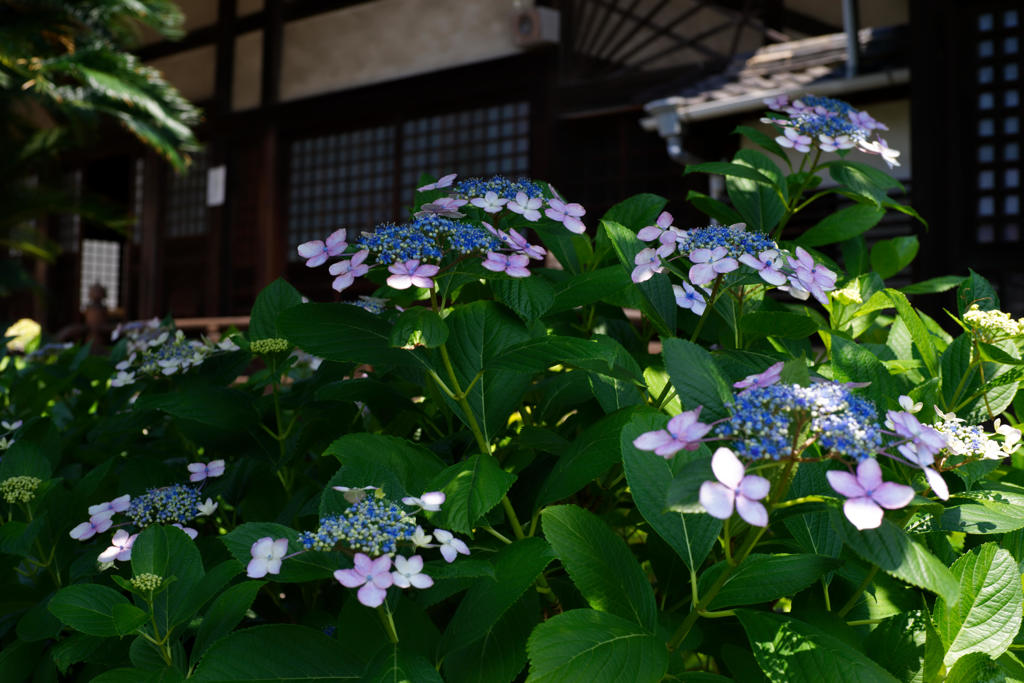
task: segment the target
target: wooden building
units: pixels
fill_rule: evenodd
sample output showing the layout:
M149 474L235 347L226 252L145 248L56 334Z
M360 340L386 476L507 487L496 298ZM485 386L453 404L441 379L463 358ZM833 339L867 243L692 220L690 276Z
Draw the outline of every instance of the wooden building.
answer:
M594 218L619 199L644 190L668 196L680 226L703 218L681 202L689 188L707 191L706 179L683 175L659 134L642 126L645 103L701 88L768 46L844 32L843 6L852 6L860 28L904 25L897 58L907 77L859 89L851 99L898 129L910 147L904 154L912 202L933 225L924 243L928 270L938 274L998 263L1004 288L1021 290L1019 208L1019 81L1021 26L1013 0L962 3L938 0L550 0L178 0L187 16L187 36L179 42L150 42L139 54L206 111L199 137L207 146L180 177L128 139L113 138L99 151L68 168L68 183L118 200L138 218L134 234L124 238L70 219L51 221L51 235L66 248L58 265L41 272L47 293L35 312L51 331L74 319L92 281L107 283L108 305L130 319L170 313L182 317L246 314L261 287L282 274L313 299L330 300L334 295L323 272L304 269L294 246L340 227L361 230L404 216L421 173L530 175L549 180ZM682 144L689 160L730 157L739 141L729 131L754 115L748 109L692 121Z

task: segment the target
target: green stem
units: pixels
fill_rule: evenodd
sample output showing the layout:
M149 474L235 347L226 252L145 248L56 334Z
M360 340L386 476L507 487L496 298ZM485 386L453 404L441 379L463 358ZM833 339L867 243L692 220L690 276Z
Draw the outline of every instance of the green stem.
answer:
M712 291L705 305L705 309L700 318L690 339L691 343L696 341L708 317L712 311L715 302L716 302L723 279L723 275L719 274L715 279Z
M526 537L518 518L507 495L502 497L501 503L505 512L509 522L512 527L514 535L517 540L520 540Z
M800 204L800 200L807 185L807 181L818 169L818 163L821 153L821 148L816 148L815 155L808 173L807 177L804 178L786 206L786 210L777 227L773 237L776 241L780 239L785 228L788 222L796 212L803 208ZM805 154L801 162L798 174L803 173L808 156Z
M393 616L386 602L377 608L377 613L383 626L389 641L393 644L397 645L399 640Z
M674 650L679 647L699 618L704 613L725 584L754 548L769 527L752 527L744 543L736 554L732 563L728 563L715 581L704 594L699 601L696 601L690 612L672 636L668 644L669 650ZM784 496L788 490L795 464L795 460L789 460L780 481L768 503L769 511L774 505L776 500ZM691 581L695 583L693 575Z
M723 547L727 564L732 565L734 564L731 552L731 542L730 525L731 517L724 520L723 531Z
M842 618L853 609L859 601L861 596L874 578L879 568L877 565L873 565L871 569L866 575L861 583L843 606L836 614Z
M728 564L703 596L692 608L690 612L672 636L668 644L669 650L674 650L680 646L702 613L706 612L707 608L737 568L752 550L759 539L766 531L768 527L762 527L755 533L749 535L746 541L737 554L738 559L735 564Z
M483 526L482 529L501 541L506 544L511 544L513 541L509 539L505 536L490 526Z

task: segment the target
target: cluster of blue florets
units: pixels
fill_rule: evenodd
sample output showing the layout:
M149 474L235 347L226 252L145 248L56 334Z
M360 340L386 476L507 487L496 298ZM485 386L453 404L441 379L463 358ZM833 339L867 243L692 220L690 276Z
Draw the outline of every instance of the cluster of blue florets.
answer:
M428 215L403 224L382 224L371 234L364 234L358 241L359 245L374 254L378 263L388 264L413 260L425 262L440 262L446 251L451 250L461 254L481 253L502 248L501 241L483 228L467 223L435 215Z
M814 108L821 108L835 116L844 118L848 118L850 114L856 111L850 104L844 101L828 97L812 95L806 95L801 97L799 101L807 107Z
M846 136L855 141L867 139L870 132L856 125L848 118L828 114L824 115L811 111L806 111L790 115L790 127L794 128L798 133L816 138L821 135L832 137Z
M451 189L451 196L466 199L485 196L487 192L493 192L499 197L510 199L515 199L518 193L522 192L529 198L543 197L543 189L538 183L525 178L510 179L498 175L488 178L470 178L455 182Z
M362 309L372 314L377 315L381 314L385 310L388 300L380 298L361 295L358 300L344 302Z
M398 542L411 540L416 527L415 522L402 507L385 498L368 496L340 514L322 518L317 531L299 533L299 541L306 550L328 551L340 543L353 550L366 553L372 557L394 553Z
M142 528L152 524L185 524L197 517L200 500L200 492L198 488L183 484L175 484L167 487L150 489L143 495L132 498L125 515L131 519L137 527Z
M882 444L876 409L867 401L854 395L841 384L830 382L806 386L777 384L750 390L737 397L732 407L733 417L716 428L716 436L735 439L734 451L751 459L788 457L795 445L801 445L806 439L815 438L822 450L862 460L877 452Z
M778 249L778 245L763 233L755 232L749 232L741 228L722 226L710 226L703 228L697 228L689 230L679 238L679 248L680 252L687 254L698 248L714 249L718 247L725 247L730 257L737 258L745 254L750 254L756 257L762 252L773 249Z

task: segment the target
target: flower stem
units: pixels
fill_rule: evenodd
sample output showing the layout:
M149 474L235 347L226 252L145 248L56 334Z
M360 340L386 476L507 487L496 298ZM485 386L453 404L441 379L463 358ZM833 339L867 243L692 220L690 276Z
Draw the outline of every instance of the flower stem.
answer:
M391 643L397 645L399 640L393 616L386 601L383 605L379 606L376 610L388 638Z
M712 291L707 300L704 311L701 316L690 339L691 343L696 341L717 299L723 279L723 275L719 274L715 279Z
M877 565L873 565L860 584L855 591L837 613L837 616L841 618L846 616L859 601L861 596L874 578L879 568Z

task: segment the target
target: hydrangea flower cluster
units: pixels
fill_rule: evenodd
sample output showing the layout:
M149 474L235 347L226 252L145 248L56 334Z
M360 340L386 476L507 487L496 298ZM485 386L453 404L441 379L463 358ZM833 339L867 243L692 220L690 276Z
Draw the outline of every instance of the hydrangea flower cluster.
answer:
M735 439L734 448L740 455L752 459L767 458L777 460L795 455L794 449L801 450L811 441L816 441L824 451L860 461L873 455L882 444L876 410L869 402L851 393L847 387L835 382L821 382L809 386L774 384L747 389L736 397L732 407L733 417L717 426L714 434L720 438Z
M191 463L187 466L192 484L176 484L147 490L144 494L133 498L129 493L89 507L90 518L72 529L68 535L77 540L85 541L114 527L113 517L117 514L122 514L130 520L115 526L122 527L133 525L139 529L134 534L121 527L113 534L111 545L98 556L98 561L102 563L130 560L133 543L141 530L153 524L169 524L180 528L193 539L197 537L198 531L185 525L200 517L212 515L219 505L210 498L203 501L200 494L206 480L224 475L225 466L224 460L214 460L207 463Z
M915 495L910 486L883 481L880 467L874 456L882 452L882 433L875 408L867 401L851 393L849 386L835 382L818 382L808 386L780 384L783 365L780 361L760 373L748 376L733 385L740 390L731 406L732 417L709 424L699 423L700 407L672 418L667 429L644 433L634 440L634 447L668 457L682 448L695 449L703 441L728 440L731 447L718 447L710 462L716 480L703 482L699 492L700 503L710 515L725 520L735 512L750 525L763 527L768 524L768 510L761 501L771 492L769 479L748 473L741 458L752 461L799 461L812 443L817 443L825 457L856 462L856 472L828 471L827 476L832 488L845 498L844 513L858 529L877 528L881 523L884 510L905 507ZM898 445L903 449L909 440L903 439Z
M0 483L0 496L6 502L10 504L24 504L30 502L35 496L36 491L43 480L36 477L23 475L9 477Z
M288 554L288 538L263 537L254 542L250 550L251 559L246 569L249 578L259 578L280 573L283 561L309 551L327 551L341 548L353 553L354 568L335 570L334 577L342 586L359 589L357 599L367 607L378 607L383 604L388 588L427 588L433 585L433 579L423 572L424 560L419 554L407 556L397 554L401 543L407 545L414 551L421 548L438 548L446 562L453 562L460 554L469 556L470 552L466 543L442 528L428 535L415 519L417 511L439 511L446 498L442 491L427 492L418 497L404 497L400 505L388 499L381 489L371 486L356 488L334 486L351 505L342 513L322 518L318 530L299 533L298 542L304 549Z
M156 326L150 321L138 326L124 330L127 341L126 346L128 357L116 365L117 374L111 381L111 386L118 387L133 384L141 375L156 376L184 373L201 364L212 354L221 351L236 351L240 348L229 338L214 343L209 340L198 341L186 339L182 331L165 327L155 318Z
M944 413L936 408L937 419L931 426L946 438L946 445L944 450L947 455L962 456L969 459L978 458L1000 460L1015 452L1020 443L1022 431L997 419L993 426L994 434L987 433L981 425L968 424L953 413ZM1002 437L997 441L996 436Z
M981 341L991 342L1003 339L1020 337L1024 336L1024 320L1020 319L1014 320L1010 314L999 310L980 310L978 304L974 303L963 315L963 319Z
M586 228L580 219L586 212L579 204L567 203L558 196L548 197L541 185L529 179L510 179L499 176L484 179L472 178L455 182L456 174L448 174L437 181L420 187L418 191L447 191L448 195L421 204L410 222L381 224L371 233L364 233L349 250L345 229L337 230L324 240L315 240L298 245L298 254L306 259L307 267L318 267L334 256L344 257L330 266L329 271L334 278L332 288L339 292L349 287L374 266L386 266L390 274L386 284L395 289L406 289L410 287L433 288L435 276L455 262L469 256L482 257L482 265L493 272L503 272L512 277L528 277L530 272L527 266L531 259L542 259L547 252L541 247L531 244L515 229L503 230L480 218L481 214L499 217L502 212L517 214L530 222L538 222L544 215L573 232L582 233ZM477 219L468 213L469 206L473 208Z
M403 508L385 498L366 497L342 513L321 518L317 531L302 532L299 536L299 541L306 550L328 551L340 544L374 556L394 553L399 542L411 540L415 527L414 521Z
M654 274L664 272L665 262L685 257L691 264L685 282L675 290L678 305L700 315L704 313L709 295L706 286L719 276L738 270L743 266L757 273L765 283L787 291L796 298L804 300L812 295L824 305L828 303L827 292L835 289L837 275L814 260L801 246L792 254L780 248L775 241L761 233L747 231L744 223L727 226L713 226L684 230L672 225L673 217L667 212L662 212L654 225L643 227L636 236L643 242L657 242L659 246L642 249L635 257L631 279L638 283L650 279Z
M763 118L762 122L780 126L783 134L774 139L780 145L806 154L814 145L824 152L832 152L857 148L864 153L881 156L890 168L899 165L898 159L900 152L889 148L885 139L875 135L876 131L889 129L885 125L877 121L866 112L855 109L846 102L832 98L809 95L790 102L786 95L764 100L769 108L786 116L779 118Z

